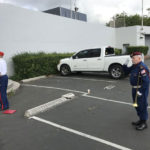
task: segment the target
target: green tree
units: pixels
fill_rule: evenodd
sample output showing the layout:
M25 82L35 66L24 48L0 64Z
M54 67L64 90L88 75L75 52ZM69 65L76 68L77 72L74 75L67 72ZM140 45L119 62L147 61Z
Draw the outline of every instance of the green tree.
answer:
M113 18L113 20L110 20L107 24L106 22L106 26L110 26L114 27L118 28L116 27L130 26L141 25L142 18L141 16L137 14L128 16L127 14L123 12L124 13L118 14L116 14ZM150 26L150 17L146 16L144 16L143 19L143 24L146 26Z

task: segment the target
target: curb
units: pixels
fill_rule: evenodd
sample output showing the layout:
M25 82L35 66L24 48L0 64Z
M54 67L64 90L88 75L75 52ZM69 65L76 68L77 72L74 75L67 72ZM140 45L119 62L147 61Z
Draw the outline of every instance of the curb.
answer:
M20 86L20 83L17 82L9 79L8 83L7 94L11 92L15 92Z
M37 80L47 78L47 77L45 74L44 76L40 76L32 78L26 79L21 80L20 83L19 83L15 81L9 79L8 82L7 94L11 92L15 92L18 88L19 90L20 84L21 83L24 83Z
M11 92L15 92L18 88L19 90L20 84L21 83L24 83L37 80L42 79L48 78L47 77L45 74L44 76L40 76L32 78L26 79L21 80L20 83L19 83L15 81L9 79L8 82L7 94Z
M40 76L32 78L26 79L21 80L22 83L24 83L37 80L47 78L47 76L43 75L45 76Z
M47 111L55 107L67 102L72 100L75 96L73 93L67 93L69 94L62 95L61 98L57 99L54 100L44 104L38 106L30 109L26 111L25 112L24 116L28 118L29 118L40 113Z

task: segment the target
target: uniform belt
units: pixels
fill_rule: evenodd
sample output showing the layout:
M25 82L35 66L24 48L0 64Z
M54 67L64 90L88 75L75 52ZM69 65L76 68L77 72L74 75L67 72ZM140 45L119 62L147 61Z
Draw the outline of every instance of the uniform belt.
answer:
M132 86L132 88L141 88L141 86Z

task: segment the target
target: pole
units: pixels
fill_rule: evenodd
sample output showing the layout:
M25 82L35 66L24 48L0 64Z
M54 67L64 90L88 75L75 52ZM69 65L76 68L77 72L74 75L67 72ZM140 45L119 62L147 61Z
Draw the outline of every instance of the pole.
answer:
M115 29L116 25L115 19L116 19L114 15L113 20L114 27Z
M124 28L126 26L126 22L125 17L126 13L124 12L123 11L124 17Z
M142 19L141 26L142 26L141 30L143 30L143 0L142 1Z
M74 5L74 9L75 13L74 11L75 15L75 19L77 19L77 13L78 9L76 5L76 0L75 0Z
M70 18L72 18L72 0L70 0Z

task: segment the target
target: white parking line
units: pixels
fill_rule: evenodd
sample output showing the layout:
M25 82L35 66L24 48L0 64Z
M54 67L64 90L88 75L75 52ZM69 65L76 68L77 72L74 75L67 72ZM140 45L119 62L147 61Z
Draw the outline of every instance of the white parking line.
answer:
M42 88L53 89L65 91L78 93L83 94L87 93L85 92L74 90L68 89L55 87L46 86L42 86L30 84L21 84L24 86L28 86L33 87Z
M90 139L100 143L102 143L109 146L113 147L120 150L132 150L130 149L125 147L117 144L115 143L113 143L103 139L90 135L76 130L63 126L50 121L48 121L44 119L34 116L29 119L31 119L38 120L36 121L42 122L44 123L63 130L65 131L69 131L67 132L73 133L77 135L82 136L82 137Z
M98 97L93 96L89 95L87 93L85 94L81 95L87 97L100 100L110 102L121 104L130 105L132 105L132 103L122 102L124 101L118 101L110 99L109 99Z
M79 93L83 95L81 96L90 97L91 98L100 100L110 102L114 102L115 103L128 105L132 106L132 103L122 102L124 101L118 101L110 99L103 98L101 97L97 97L89 95L87 92L80 91L68 89L55 87L43 86L28 84L22 84L23 86L27 86L40 88L44 88L53 89L65 91ZM147 107L150 108L150 106Z
M69 77L69 79L81 80L90 81L103 82L116 83L116 81L104 80L93 79L89 79L85 78L87 79L83 78L79 78ZM67 77L62 77L52 76L55 78L61 78L65 79Z

